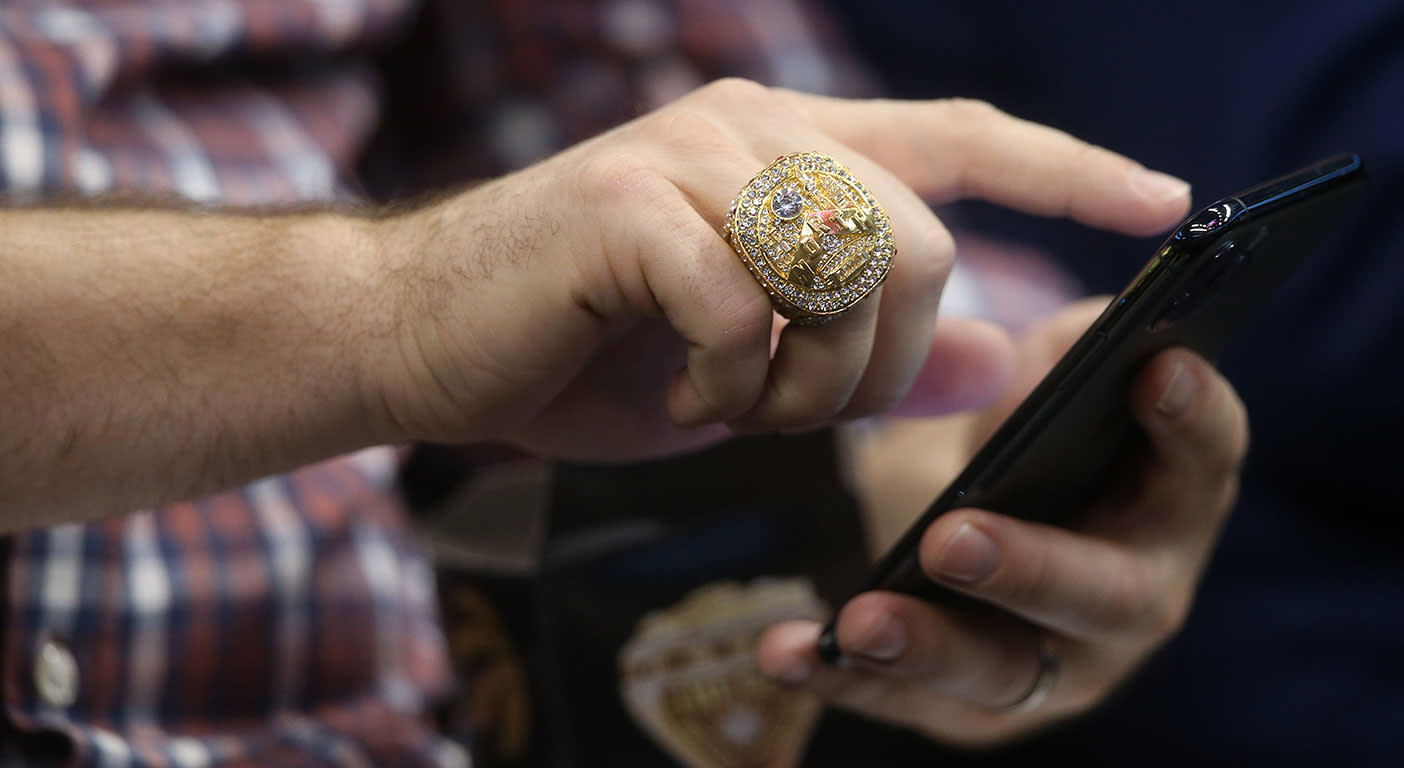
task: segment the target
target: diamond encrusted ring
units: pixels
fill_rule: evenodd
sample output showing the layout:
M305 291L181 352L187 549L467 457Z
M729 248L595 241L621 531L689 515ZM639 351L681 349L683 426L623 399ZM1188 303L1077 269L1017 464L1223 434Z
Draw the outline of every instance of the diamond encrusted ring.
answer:
M765 288L778 312L798 323L819 324L835 318L861 301L886 279L896 252L889 218L864 185L842 164L823 153L805 152L782 156L751 180L733 202L722 233L759 283Z

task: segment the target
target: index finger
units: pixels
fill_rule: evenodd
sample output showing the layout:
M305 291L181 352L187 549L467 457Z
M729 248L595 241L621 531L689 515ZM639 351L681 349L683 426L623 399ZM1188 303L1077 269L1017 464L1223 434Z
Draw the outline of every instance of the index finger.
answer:
M882 164L928 200L939 202L975 197L1037 215L1067 217L1088 225L1134 235L1150 235L1171 227L1186 215L1190 201L1190 184L1171 176L1146 169L1127 157L1086 142L1051 127L1016 118L984 102L962 99L923 101L874 100L856 101L785 92L798 108L804 110L823 130Z

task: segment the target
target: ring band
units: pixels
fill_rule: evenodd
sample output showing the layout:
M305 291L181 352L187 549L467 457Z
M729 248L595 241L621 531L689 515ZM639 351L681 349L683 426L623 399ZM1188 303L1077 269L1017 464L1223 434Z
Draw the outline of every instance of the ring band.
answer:
M1038 668L1037 675L1027 691L1012 703L990 708L994 711L1002 713L1026 713L1037 709L1046 701L1056 684L1060 668L1060 659L1045 634L1041 639L1037 656Z
M733 201L722 234L769 295L779 314L801 324L819 324L837 317L860 302L882 283L890 270L895 248L889 217L865 186L841 163L823 153L803 152L782 156L754 177Z

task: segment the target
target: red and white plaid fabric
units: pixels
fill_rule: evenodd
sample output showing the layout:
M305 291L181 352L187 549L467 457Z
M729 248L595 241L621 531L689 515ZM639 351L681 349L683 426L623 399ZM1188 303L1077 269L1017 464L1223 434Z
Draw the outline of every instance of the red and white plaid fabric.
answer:
M382 447L199 500L152 511L111 510L119 516L92 525L66 525L18 534L7 541L3 619L3 759L22 764L60 762L99 766L464 765L468 758L423 723L426 706L452 684L434 604L432 571L411 541L393 485L396 454ZM7 2L0 6L0 193L19 203L121 192L241 206L338 198L353 162L376 123L379 97L374 72L354 54L387 39L413 10L407 0L228 0ZM46 644L76 661L72 702L39 693Z

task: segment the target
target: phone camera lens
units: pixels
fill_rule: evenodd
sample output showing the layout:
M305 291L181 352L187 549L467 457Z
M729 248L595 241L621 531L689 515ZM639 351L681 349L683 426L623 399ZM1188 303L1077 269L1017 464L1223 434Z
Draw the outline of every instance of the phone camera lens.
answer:
M1179 297L1174 300L1152 324L1153 328L1162 329L1170 326L1188 315L1200 306L1219 289L1227 278L1234 273L1243 262L1250 248L1240 248L1234 240L1225 240L1186 282Z
M1208 207L1187 221L1178 234L1181 239L1194 239L1214 233L1236 216L1244 208L1236 199L1226 199Z
M1192 288L1202 291L1209 291L1219 286L1225 278L1233 272L1243 259L1243 249L1239 249L1234 241L1227 241L1217 250L1195 277L1195 284Z

